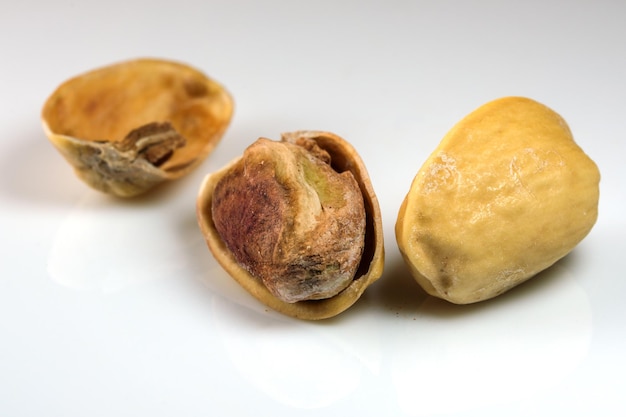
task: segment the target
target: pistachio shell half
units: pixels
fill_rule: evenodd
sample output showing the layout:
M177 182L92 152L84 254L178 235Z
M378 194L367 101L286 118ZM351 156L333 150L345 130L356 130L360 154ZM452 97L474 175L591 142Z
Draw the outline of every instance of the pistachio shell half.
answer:
M250 146L243 155L219 170L206 176L200 188L197 200L197 215L200 228L213 255L227 273L252 295L267 306L286 315L301 319L315 320L333 317L353 305L369 285L381 276L384 262L382 220L379 205L363 161L349 143L332 133L313 131L299 131L283 134L280 143L262 138ZM328 275L339 275L338 282L326 285L317 285ZM247 171L251 181L238 179L243 168ZM364 223L358 219L364 215Z
M566 255L589 233L597 218L600 174L596 165L575 142L565 121L551 109L531 99L520 97L506 97L488 103L474 111L452 128L419 170L399 211L395 229L398 246L416 281L430 294L458 304L472 303L494 297L532 277Z
M61 84L45 102L42 112L43 127L49 139L75 170L78 177L97 190L123 197L131 197L142 193L162 182L179 178L194 169L216 146L230 122L233 111L233 101L229 93L218 83L192 67L171 61L152 59L137 59L100 68L75 77Z

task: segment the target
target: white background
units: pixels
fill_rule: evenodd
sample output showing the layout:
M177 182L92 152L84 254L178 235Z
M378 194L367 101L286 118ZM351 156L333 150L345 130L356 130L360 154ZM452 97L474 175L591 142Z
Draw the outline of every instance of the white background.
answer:
M1 0L0 17L0 416L285 416L300 415L423 416L616 416L626 414L626 281L624 276L626 149L626 1L345 1L265 1ZM553 108L567 120L579 144L597 163L602 173L600 215L593 232L566 258L536 278L495 300L470 306L454 306L425 295L411 279L398 254L393 231L397 211L415 173L449 128L478 105L505 95L527 95ZM318 323L295 321L266 310L243 291L219 268L208 251L196 223L194 199L203 175L224 165L260 135L276 139L281 132L303 129L329 130L353 143L366 163L382 207L387 255L384 275L355 306L337 318ZM38 115L46 98L63 80L90 69L122 60L148 56L188 62L223 83L237 100L235 118L216 151L193 173L142 198L124 202L87 189L44 136Z

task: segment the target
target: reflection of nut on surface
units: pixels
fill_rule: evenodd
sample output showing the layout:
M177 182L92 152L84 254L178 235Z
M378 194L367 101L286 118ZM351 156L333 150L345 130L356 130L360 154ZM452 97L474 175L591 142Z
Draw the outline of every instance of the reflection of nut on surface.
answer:
M596 165L575 142L565 121L552 110L532 100L519 97L507 97L485 104L459 122L443 139L418 172L400 209L396 225L396 237L399 248L415 279L428 293L455 303L464 304L492 298L535 275L566 255L589 233L597 218L600 174Z
M338 136L325 132L301 131L283 135L281 142L261 138L247 148L243 155L222 169L205 177L197 199L198 220L209 247L217 260L233 278L261 302L284 314L303 319L321 319L336 315L348 308L359 298L367 286L380 277L383 265L382 221L377 200L363 163L352 146Z
M181 177L197 166L214 149L230 122L233 110L232 98L222 86L191 67L174 62L152 59L137 59L100 68L75 77L61 84L45 102L42 112L42 120L47 136L59 151L74 168L77 175L92 187L104 192L124 197L141 194L159 183Z

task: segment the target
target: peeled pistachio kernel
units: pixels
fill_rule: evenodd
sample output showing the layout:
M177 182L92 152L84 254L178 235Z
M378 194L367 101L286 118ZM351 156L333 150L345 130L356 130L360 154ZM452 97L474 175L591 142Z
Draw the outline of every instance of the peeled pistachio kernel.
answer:
M143 193L161 182L179 178L192 170L210 153L219 141L230 122L233 110L233 99L222 86L190 66L169 61L152 59L137 59L100 68L75 77L61 84L47 100L42 111L42 119L45 132L52 143L73 167L78 177L97 190L123 197L130 197Z
M198 220L211 252L228 273L257 299L281 313L303 319L321 319L331 317L350 307L370 284L381 276L384 259L380 210L364 165L352 146L337 136L327 132L302 131L284 134L280 142L262 138L247 148L243 155L220 170L207 176L202 184L197 201Z
M596 165L575 142L567 124L558 114L538 102L523 97L507 97L487 103L470 114L453 127L419 170L399 211L395 229L398 246L415 279L427 293L458 304L474 303L494 297L527 280L568 254L589 232L597 220L600 174Z

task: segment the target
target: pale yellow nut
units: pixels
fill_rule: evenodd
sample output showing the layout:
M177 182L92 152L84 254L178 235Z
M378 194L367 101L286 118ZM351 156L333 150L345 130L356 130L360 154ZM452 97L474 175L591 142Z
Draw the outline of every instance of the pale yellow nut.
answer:
M566 123L558 114L538 102L523 97L506 97L488 103L474 111L452 128L419 170L399 211L395 229L398 246L416 281L430 294L458 304L473 303L499 295L544 270L569 253L590 231L597 219L600 174L596 165L575 142Z

